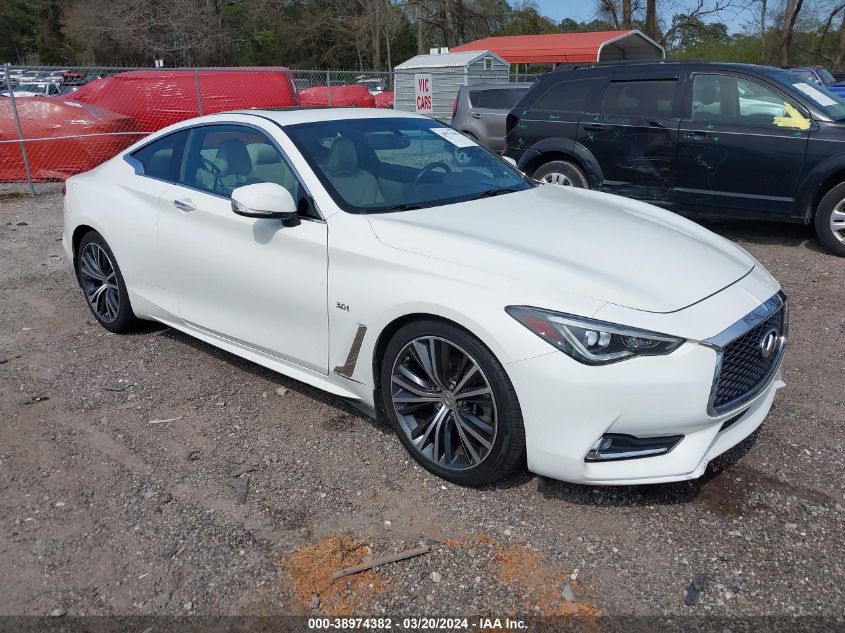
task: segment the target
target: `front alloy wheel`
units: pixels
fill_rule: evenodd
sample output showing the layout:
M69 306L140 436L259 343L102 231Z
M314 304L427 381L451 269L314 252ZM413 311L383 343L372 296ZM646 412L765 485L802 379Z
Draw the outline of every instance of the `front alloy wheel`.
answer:
M554 184L564 186L573 186L572 180L570 179L568 175L555 172L550 173L542 177L542 181L550 184Z
M496 402L490 385L477 363L463 350L445 339L428 336L414 339L405 346L396 359L392 373L392 401L396 415L406 436L424 458L446 469L459 471L478 466L487 458L496 436L497 424Z
M403 443L419 463L432 472L457 483L471 485L486 483L507 474L521 457L524 446L524 434L519 406L507 376L492 354L470 335L444 323L428 322L407 326L398 332L388 347L383 370L383 400L395 429Z
M832 188L820 201L816 210L814 221L816 233L823 244L829 251L841 257L845 257L845 183L840 183Z
M829 220L829 225L830 233L841 243L845 243L845 200L841 200L834 208L831 213Z
M576 165L568 161L550 161L537 168L533 175L534 179L538 181L561 186L566 186L580 188L589 188L589 184L586 176L582 170Z

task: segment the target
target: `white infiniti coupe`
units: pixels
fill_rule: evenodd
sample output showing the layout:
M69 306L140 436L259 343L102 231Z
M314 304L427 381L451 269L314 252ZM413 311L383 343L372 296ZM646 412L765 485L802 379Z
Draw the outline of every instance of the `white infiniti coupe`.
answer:
M573 482L596 484L656 483L699 477L709 461L751 434L763 421L779 388L787 328L787 301L774 278L747 252L690 221L656 207L607 194L532 182L498 157L433 119L400 112L360 109L253 110L212 115L179 123L148 137L97 168L66 181L63 244L94 316L110 332L127 332L141 319L156 320L293 378L386 412L403 445L427 470L456 483L474 485L497 480L525 460L531 472Z

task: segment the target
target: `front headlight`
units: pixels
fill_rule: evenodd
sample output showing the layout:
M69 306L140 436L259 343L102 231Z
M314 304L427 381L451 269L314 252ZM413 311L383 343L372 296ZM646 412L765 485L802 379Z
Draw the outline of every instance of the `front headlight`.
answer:
M533 332L579 362L589 365L600 365L616 362L636 356L651 355L664 355L673 351L683 343L684 339L671 336L586 318L524 306L507 306L507 313Z

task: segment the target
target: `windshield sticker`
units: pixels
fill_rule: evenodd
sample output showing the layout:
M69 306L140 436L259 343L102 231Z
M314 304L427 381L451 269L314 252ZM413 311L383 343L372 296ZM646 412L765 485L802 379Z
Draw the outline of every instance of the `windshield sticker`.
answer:
M440 136L453 145L460 148L477 146L477 144L456 130L449 128L431 128L431 131Z
M784 107L786 112L786 116L776 117L773 118L773 124L780 127L797 128L800 130L808 130L811 124L811 121L803 116L795 107L788 103L784 102Z
M803 92L821 106L830 106L837 105L837 101L809 84L802 82L794 84L794 87Z

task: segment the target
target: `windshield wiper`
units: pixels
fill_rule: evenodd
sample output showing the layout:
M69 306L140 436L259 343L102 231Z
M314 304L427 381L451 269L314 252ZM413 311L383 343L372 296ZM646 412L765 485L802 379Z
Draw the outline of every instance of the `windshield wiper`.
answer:
M410 203L406 203L388 207L378 208L369 210L372 212L383 212L402 211L415 210L423 208L423 205Z
M500 195L521 191L524 189L512 187L510 188L503 188L491 189L484 192L471 199L475 200L492 197Z

